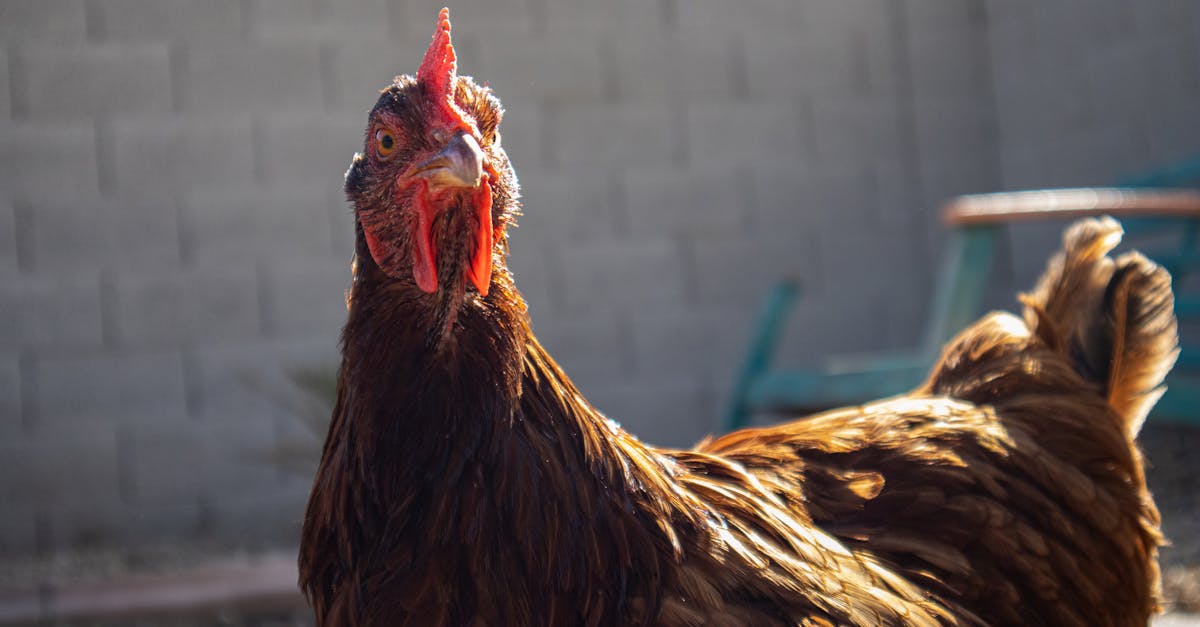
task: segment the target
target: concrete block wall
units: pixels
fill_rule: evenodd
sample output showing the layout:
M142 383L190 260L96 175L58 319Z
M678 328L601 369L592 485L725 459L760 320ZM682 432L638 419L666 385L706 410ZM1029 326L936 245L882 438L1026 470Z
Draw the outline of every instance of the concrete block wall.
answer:
M1005 188L1113 184L1123 175L1155 168L1200 152L1200 4L1174 1L1133 3L1115 1L1058 0L1051 2L988 0L989 63L996 103L999 174ZM1011 230L1009 267L1015 285L1028 284L1037 271L1040 256L1059 241L1056 227L1024 226Z
M778 276L795 276L807 287L784 348L785 363L813 362L826 353L908 344L918 337L942 239L935 208L948 195L1039 182L1021 175L1025 155L1064 154L1048 143L1060 127L1093 152L1115 145L1105 119L1129 128L1125 109L1146 110L1136 97L1092 107L1084 121L1055 122L1106 87L1103 71L1118 72L1159 96L1181 93L1168 69L1145 77L1140 62L1188 54L1194 88L1194 38L1160 39L1197 21L1186 3L1168 3L1191 22L1139 10L1127 45L1110 44L1110 32L1046 38L1046 45L1070 46L1089 74L1043 110L1021 99L1026 84L1045 85L1057 76L1027 76L1030 29L1073 28L1060 13L1079 2L1014 3L950 0L617 0L467 0L452 7L462 72L488 81L508 107L502 135L524 184L525 216L512 236L512 266L530 303L536 330L595 404L650 442L688 445L714 427L760 300ZM334 367L351 243L351 214L340 193L341 173L361 141L365 110L394 74L415 70L442 0L5 0L0 3L0 320L0 456L13 470L0 474L0 552L49 552L84 544L215 536L243 544L293 542L309 479L263 462L264 453L302 434L286 378L291 369ZM1186 145L1147 114L1136 125L1151 157ZM1174 101L1161 109L1182 122L1189 105Z
M276 29L267 3L232 0L18 0L0 3L0 313L6 322L0 335L0 457L13 468L1 480L0 551L49 552L89 544L134 543L172 538L220 536L234 545L293 542L309 480L263 461L298 428L278 395L294 394L286 378L290 368L333 367L348 270L349 212L340 201L340 174L361 136L360 121L333 114L327 68L332 50L303 30Z

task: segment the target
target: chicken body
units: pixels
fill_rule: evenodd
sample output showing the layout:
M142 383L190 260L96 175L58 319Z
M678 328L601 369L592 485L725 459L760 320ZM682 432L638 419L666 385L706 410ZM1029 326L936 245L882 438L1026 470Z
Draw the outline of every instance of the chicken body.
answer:
M1106 257L1121 233L1113 220L1083 221L1067 234L1063 253L1026 301L1024 321L1008 314L989 315L950 343L926 384L908 396L763 429L746 429L683 451L650 448L622 430L590 405L537 341L505 261L506 227L516 212L517 182L495 132L502 111L491 93L455 73L446 15L417 78L399 77L373 109L366 147L346 176L358 220L356 259L336 406L306 515L300 556L301 584L322 625L1142 625L1157 607L1157 513L1146 489L1134 437L1174 357L1176 338L1168 276L1141 256Z

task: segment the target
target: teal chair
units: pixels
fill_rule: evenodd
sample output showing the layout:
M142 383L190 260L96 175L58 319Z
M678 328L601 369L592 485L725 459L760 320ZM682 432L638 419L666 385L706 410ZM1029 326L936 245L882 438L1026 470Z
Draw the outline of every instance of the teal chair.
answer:
M944 221L954 232L938 280L922 342L912 349L863 355L829 357L819 368L803 370L775 370L770 366L798 286L787 282L778 284L765 301L742 368L735 382L723 427L728 431L744 426L754 413L795 413L861 403L906 392L921 384L948 339L979 317L998 239L1008 222L1055 219L1064 222L1087 216L1110 214L1139 231L1163 230L1178 236L1169 249L1143 251L1172 271L1177 284L1177 312L1182 319L1200 319L1200 297L1180 291L1189 270L1200 267L1200 251L1196 248L1200 206L1200 190L1137 187L1043 190L962 196L949 202L943 210ZM1186 352L1169 382L1169 391L1156 408L1155 416L1200 424L1200 362L1197 351ZM1192 165L1200 175L1200 158Z
M1200 294L1195 286L1188 284L1200 271L1200 219L1184 217L1170 218L1133 218L1124 222L1125 229L1133 238L1167 232L1174 236L1175 246L1144 247L1142 251L1162 265L1172 274L1175 291L1176 314L1181 323L1200 321ZM1157 418L1200 425L1200 347L1190 346L1185 343L1172 374L1168 379L1168 392L1157 405L1152 415ZM1118 184L1123 187L1200 189L1200 154L1161 169L1124 178Z

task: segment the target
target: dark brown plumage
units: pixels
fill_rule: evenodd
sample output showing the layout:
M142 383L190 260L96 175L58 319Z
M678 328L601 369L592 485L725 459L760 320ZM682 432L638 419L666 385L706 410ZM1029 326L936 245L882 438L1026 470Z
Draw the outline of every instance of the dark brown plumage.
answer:
M370 117L366 147L346 175L358 222L356 260L334 416L305 518L300 560L302 586L323 626L398 625L1143 625L1157 606L1158 516L1145 485L1134 436L1175 356L1176 335L1167 273L1136 254L1108 259L1121 229L1110 219L1083 221L1068 231L1061 254L1025 302L1025 319L992 313L951 341L926 384L908 396L763 429L746 429L680 452L645 446L593 409L537 341L505 264L507 226L517 211L517 182L495 132L502 110L488 90L455 73L446 20L443 50L429 53L418 78L401 77L382 94ZM449 71L453 108L426 71ZM483 241L491 242L488 282L477 284ZM478 188L489 185L490 207L479 207ZM472 159L482 160L482 177L470 181Z

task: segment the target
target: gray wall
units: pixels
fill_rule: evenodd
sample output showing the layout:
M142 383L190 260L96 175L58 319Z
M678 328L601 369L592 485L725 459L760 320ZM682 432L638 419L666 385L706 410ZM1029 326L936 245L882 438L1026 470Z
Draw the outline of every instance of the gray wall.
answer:
M909 344L919 333L942 239L936 208L949 195L1007 187L1107 182L1117 173L1181 155L1197 146L1199 8L1193 2L890 0L615 0L467 0L452 7L462 72L488 81L507 105L503 136L524 185L527 214L513 236L512 266L532 307L535 329L595 404L650 442L689 444L714 426L759 300L778 276L797 276L807 287L786 341L785 363L813 362L826 353ZM18 552L176 536L219 537L242 543L289 541L294 533L309 478L260 461L267 452L305 439L287 369L334 366L350 250L350 212L340 196L340 176L358 143L373 95L393 74L415 70L441 4L419 0L0 0L0 392L0 548ZM1007 291L1043 260L1042 252L1016 254L997 289Z
M1200 153L1200 4L1189 0L1118 1L1062 0L1047 2L988 0L989 43L988 49L996 106L1001 180L1006 188L1111 184L1120 177ZM1022 225L1009 233L1029 253L1013 255L1012 265L1017 285L1026 285L1040 269L1042 252L1058 242L1058 228Z

